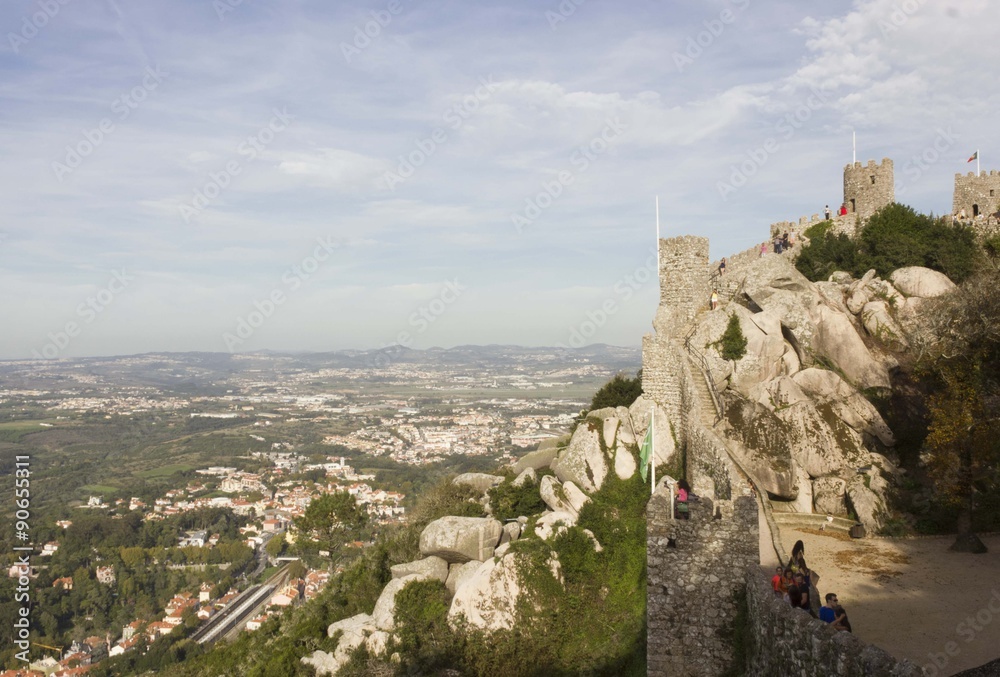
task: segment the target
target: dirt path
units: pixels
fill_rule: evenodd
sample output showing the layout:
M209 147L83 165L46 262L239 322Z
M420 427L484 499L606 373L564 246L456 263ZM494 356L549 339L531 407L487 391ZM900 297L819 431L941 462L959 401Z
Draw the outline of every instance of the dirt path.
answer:
M1000 657L1000 535L982 538L991 551L984 555L959 554L947 550L954 537L905 540L851 539L844 534L806 530L782 529L782 542L790 553L795 540L804 540L807 564L822 575L818 585L821 600L827 592L835 592L848 613L855 634L901 658L906 658L925 667L929 677L949 675L978 666Z

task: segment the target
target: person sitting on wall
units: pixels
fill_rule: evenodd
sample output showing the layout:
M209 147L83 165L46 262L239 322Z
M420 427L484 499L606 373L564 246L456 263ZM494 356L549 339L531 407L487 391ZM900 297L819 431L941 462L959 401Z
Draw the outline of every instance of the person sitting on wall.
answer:
M797 540L794 545L786 568L794 573L799 571L800 560L804 560L804 544L802 540Z
M789 602L789 593L791 589L795 585L793 572L790 569L786 568L783 575L783 599L787 602Z
M676 493L675 500L675 510L677 519L690 519L688 500L689 500L690 487L686 480L680 479L677 483L675 489Z
M848 212L847 206L845 202L841 207L839 213L840 216L846 216Z
M809 591L809 586L806 582L803 574L799 573L795 575L795 586L799 592L799 603L797 606L793 604L793 608L799 608L811 614L810 598Z
M784 568L781 566L777 566L775 575L774 575L771 580L772 589L776 597L783 598L786 591L787 587L784 581Z
M829 624L835 629L841 631L851 631L844 625L847 621L846 612L839 606L837 594L833 593L829 593L825 596L826 604L820 608L819 619Z

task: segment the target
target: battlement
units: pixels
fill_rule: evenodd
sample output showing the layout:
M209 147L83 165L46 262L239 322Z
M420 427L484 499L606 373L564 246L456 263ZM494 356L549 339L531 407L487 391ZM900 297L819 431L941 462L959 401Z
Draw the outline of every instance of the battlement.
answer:
M660 266L659 272L660 284L660 305L670 310L671 333L680 337L701 308L705 306L710 293L709 284L709 242L707 238L689 235L659 240Z
M880 164L871 159L864 165L860 162L846 165L844 171L844 203L847 207L849 215L853 215L864 222L880 209L895 201L893 160L884 157Z
M961 173L955 173L956 180L967 178L975 179L980 178L995 177L1000 176L1000 172L997 170L989 170L989 172L983 171L977 176L976 172L970 171L964 175Z
M957 216L961 216L964 212L965 217L976 221L987 217L1000 211L1000 172L991 169L988 173L984 171L978 175L974 172L970 172L966 175L956 174L954 188L952 213Z

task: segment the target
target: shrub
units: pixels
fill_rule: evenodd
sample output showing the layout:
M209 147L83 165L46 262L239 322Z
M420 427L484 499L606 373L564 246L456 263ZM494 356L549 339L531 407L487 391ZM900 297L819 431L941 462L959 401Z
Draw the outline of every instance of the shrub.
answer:
M747 340L742 331L739 320L736 314L731 314L727 326L718 343L721 356L726 360L740 360L746 353Z
M642 393L641 376L641 371L633 378L629 378L619 373L598 390L593 397L590 409L591 411L608 407L631 406Z
M495 518L502 521L516 518L522 515L529 516L543 511L546 507L539 494L538 484L531 481L526 481L519 487L515 486L509 477L504 482L489 490L490 504Z
M822 228L815 226L809 230L810 243L803 248L796 262L796 267L809 279L815 281L826 279L836 270L846 271L859 278L870 269L875 269L880 276L885 277L898 268L909 266L921 266L940 271L956 282L960 282L972 275L979 252L972 229L965 226L953 224L929 215L919 214L909 206L893 203L876 212L854 240L842 234L836 235L829 232L829 226Z

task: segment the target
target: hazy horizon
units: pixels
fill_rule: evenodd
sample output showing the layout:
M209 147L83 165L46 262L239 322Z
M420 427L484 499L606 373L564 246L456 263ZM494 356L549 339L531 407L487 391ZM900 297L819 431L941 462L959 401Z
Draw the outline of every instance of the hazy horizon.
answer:
M741 0L680 4L564 0L537 4L521 0L481 5L383 0L348 6L305 1L278 6L241 0L156 2L132 6L112 0L17 0L0 6L0 146L4 199L0 205L1 359L126 355L156 352L285 352L465 344L572 345L585 342L636 345L649 330L657 303L654 196L659 195L661 234L708 236L714 258L744 250L767 237L769 223L821 212L841 199L843 166L852 160L851 134L856 132L858 161L894 159L897 199L925 212L949 213L954 175L976 168L965 160L978 150L985 170L995 167L997 91L983 86L983 70L1000 55L993 33L1000 5L979 0L948 6L880 0L764 4Z

